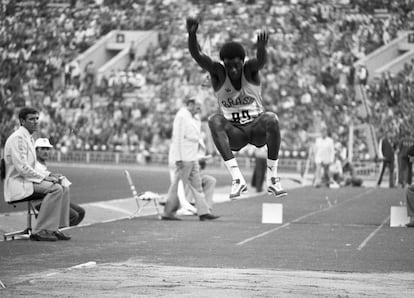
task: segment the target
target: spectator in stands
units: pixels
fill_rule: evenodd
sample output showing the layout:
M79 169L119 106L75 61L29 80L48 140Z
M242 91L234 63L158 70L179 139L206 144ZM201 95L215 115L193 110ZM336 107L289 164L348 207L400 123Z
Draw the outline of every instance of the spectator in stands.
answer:
M19 117L20 127L7 139L4 150L6 173L4 183L4 195L6 203L21 200L33 194L36 195L44 196L32 234L30 235L30 239L36 241L45 241L68 240L71 238L58 229L69 225L69 200L63 196L63 189L57 177L37 171L35 167L36 157L34 142L32 135L38 129L39 113L37 110L30 107L25 107L20 110L18 117Z
M359 65L357 68L356 75L357 79L357 83L362 85L366 85L368 81L368 72L367 68L363 65Z
M95 85L95 70L94 63L93 61L89 61L86 65L84 71L84 91L88 94L92 94L94 85Z
M75 226L79 224L83 219L85 215L85 209L78 205L72 202L70 195L70 187L71 183L66 177L61 174L56 173L52 174L48 169L46 163L50 156L50 151L53 147L50 143L49 139L45 138L39 138L35 140L36 155L36 159L37 157L35 168L38 171L47 175L51 175L57 178L59 184L63 187L63 192L64 200L70 202L69 217L69 226ZM41 209L41 203L35 207L39 210Z

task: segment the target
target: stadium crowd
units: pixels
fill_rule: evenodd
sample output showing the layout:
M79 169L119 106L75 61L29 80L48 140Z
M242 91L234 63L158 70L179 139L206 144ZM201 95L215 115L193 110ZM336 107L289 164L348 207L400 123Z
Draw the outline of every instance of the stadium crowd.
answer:
M48 5L46 1L22 2L11 1L2 7L0 21L0 139L2 147L7 137L17 125L13 116L17 108L26 105L37 107L41 112L41 135L48 137L56 147L66 150L103 150L167 153L175 113L187 95L196 95L204 104L204 117L216 107L212 92L204 83L207 75L200 72L188 53L184 19L189 16L199 16L203 24L202 35L210 38L201 41L201 46L214 57L225 40L233 38L248 46L248 56L254 55L255 31L266 27L271 35L268 48L269 61L264 73L264 98L267 108L278 113L282 126L282 151L305 151L322 125L329 127L337 144L345 146L351 121L356 124L366 122L366 116L359 112L362 103L356 100L353 84L363 84L372 103L370 120L378 129L385 122L397 137L412 130L414 109L412 82L414 78L413 61L399 74L385 74L368 85L363 69L354 69L354 62L395 38L401 30L414 29L414 1L281 1L252 0L236 1L101 0L97 1L70 1L71 5ZM112 29L133 30L157 30L159 34L159 46L149 49L145 57L136 57L132 47L129 67L104 77L97 85L93 64L81 69L75 58ZM361 136L356 137L358 159L366 158L368 150ZM380 15L376 14L378 8L387 13Z

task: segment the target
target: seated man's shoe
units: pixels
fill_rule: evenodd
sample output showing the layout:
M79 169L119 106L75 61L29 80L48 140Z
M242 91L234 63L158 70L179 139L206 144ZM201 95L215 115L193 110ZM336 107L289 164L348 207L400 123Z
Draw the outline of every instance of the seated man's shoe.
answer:
M283 189L280 182L280 178L278 177L271 177L271 179L267 189L268 194L272 194L276 197L282 197L287 195L287 192L283 190Z
M214 220L219 218L221 216L216 216L209 213L205 214L199 216L200 221L210 220Z
M409 222L411 223L407 223L406 226L406 227L413 228L414 226L414 222Z
M52 233L48 231L44 230L43 230L38 233L30 235L30 240L35 241L55 241L57 240L56 236Z
M173 216L161 216L161 220L177 221L180 221L181 219L177 217Z
M247 184L239 179L236 179L232 181L232 187L231 192L229 196L230 199L234 199L238 197L243 193L247 192Z
M54 232L55 237L59 240L70 240L71 238L71 237L66 235L62 232L58 230Z

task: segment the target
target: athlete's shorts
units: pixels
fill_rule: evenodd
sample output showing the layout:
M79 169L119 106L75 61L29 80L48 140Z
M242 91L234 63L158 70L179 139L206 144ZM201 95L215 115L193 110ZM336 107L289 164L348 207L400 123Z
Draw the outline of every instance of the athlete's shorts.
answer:
M237 122L229 121L234 127L236 127L242 131L246 135L249 144L252 144L258 147L265 145L266 141L265 131L263 134L263 137L258 137L257 132L258 131L254 132L254 128L256 124L259 120L263 114L263 113L256 117L251 121L247 123L242 124ZM255 141L252 140L255 139Z

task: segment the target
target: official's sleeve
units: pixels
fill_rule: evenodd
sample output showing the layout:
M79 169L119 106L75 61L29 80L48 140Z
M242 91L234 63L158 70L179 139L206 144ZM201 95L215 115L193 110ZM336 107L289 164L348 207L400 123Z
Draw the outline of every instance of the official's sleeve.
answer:
M177 114L176 121L174 129L176 130L176 137L178 150L177 155L178 159L176 160L183 160L183 154L184 140L185 130L184 132L185 127L184 126L185 124L183 116L179 114Z
M27 159L27 153L30 149L26 140L21 136L17 136L15 140L10 143L11 149L10 151L11 155L12 162L16 169L19 174L29 181L37 183L40 183L46 176L40 173L33 168L29 163Z
M47 170L46 166L42 166L38 161L36 161L35 166L35 170L43 175L48 176L52 173L51 172Z
M382 151L382 143L383 139L381 138L378 145L378 158L380 159L384 159L384 157Z
M331 139L331 154L330 159L332 164L335 160L335 145L333 139Z

